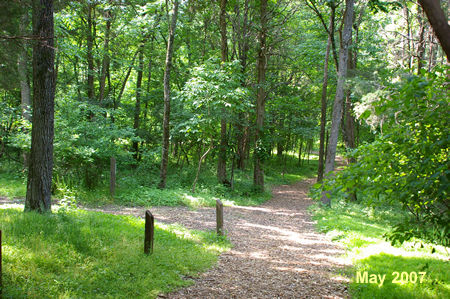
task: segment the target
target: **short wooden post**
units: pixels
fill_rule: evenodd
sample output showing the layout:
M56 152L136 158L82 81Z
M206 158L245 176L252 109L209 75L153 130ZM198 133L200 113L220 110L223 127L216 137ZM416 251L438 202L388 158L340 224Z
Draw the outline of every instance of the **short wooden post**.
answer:
M116 181L116 161L115 157L111 157L110 160L110 193L111 197L114 197L115 193Z
M217 234L221 236L223 235L223 206L222 202L218 199L216 201L216 220Z
M144 249L144 253L147 254L151 254L153 253L154 235L154 217L149 210L146 210L145 215L145 232Z

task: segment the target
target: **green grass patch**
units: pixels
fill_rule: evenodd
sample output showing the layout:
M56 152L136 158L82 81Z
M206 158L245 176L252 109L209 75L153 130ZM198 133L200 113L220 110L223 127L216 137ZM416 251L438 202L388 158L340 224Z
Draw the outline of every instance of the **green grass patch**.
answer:
M0 170L0 196L2 196L10 198L25 197L26 193L26 180L21 172L12 173Z
M144 221L130 216L118 216L78 210L59 212L48 215L41 215L33 212L27 213L14 209L0 209L0 219L3 242L3 298L119 298L135 297L142 298L154 298L160 293L168 292L191 283L186 277L195 276L216 262L218 254L230 247L229 242L216 236L213 232L191 231L180 226L156 224L154 254L147 257L143 252Z
M347 257L351 260L354 267L348 270L347 276L351 278L350 287L351 294L355 298L450 298L450 268L448 248L424 243L420 239L398 246L393 246L384 240L383 235L391 230L392 225L406 215L399 207L391 206L367 207L362 204L339 202L334 202L332 208L326 208L316 204L311 208L319 230L329 235L331 239L344 245L347 250ZM386 275L382 286L378 278L377 283L370 283L369 279L371 274ZM368 275L368 281L359 281L365 271ZM393 282L397 275L399 283ZM418 274L425 271L425 275ZM424 276L422 282L420 277Z

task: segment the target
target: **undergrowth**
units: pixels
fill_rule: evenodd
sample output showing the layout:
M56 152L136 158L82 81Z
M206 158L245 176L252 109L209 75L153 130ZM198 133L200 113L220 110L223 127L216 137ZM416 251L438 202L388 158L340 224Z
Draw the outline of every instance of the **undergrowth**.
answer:
M330 236L332 240L343 244L347 251L347 258L352 261L353 266L346 274L351 279L350 286L351 295L356 298L450 298L450 269L448 248L429 244L417 239L399 246L393 246L384 240L383 235L389 232L394 224L407 215L399 207L391 206L368 207L361 203L352 203L334 200L332 208L323 207L319 203L311 207L318 229ZM383 285L379 283L358 282L358 272L362 275L367 270L368 278L372 274L386 275ZM405 279L399 283L393 283L395 276L394 272L398 272L400 276L404 271L411 279L420 272L427 272L422 282L418 279L414 283Z
M118 166L116 195L112 198L109 194L109 174L105 171L99 176L100 180L95 188L89 189L82 185L79 179L66 175L54 174L53 189L54 198L73 198L80 203L90 206L99 206L109 204L114 204L130 206L174 206L183 205L191 207L208 206L214 206L216 199L220 199L226 205L257 205L271 198L271 189L273 185L289 184L315 175L317 167L317 157L311 155L311 161L305 161L300 166L295 156L288 156L285 167L277 157L265 162L265 192L257 192L253 186L253 170L250 166L243 170L234 169L234 183L233 188L218 183L216 176L216 163L205 163L202 168L195 191L190 190L195 177L197 165L178 166L174 164L169 165L166 188L162 190L157 188L159 180L159 165L155 164L143 163L136 168ZM25 196L26 179L20 170L19 164L6 167L0 167L0 180L1 184L0 195L12 198ZM229 177L232 171L228 168Z

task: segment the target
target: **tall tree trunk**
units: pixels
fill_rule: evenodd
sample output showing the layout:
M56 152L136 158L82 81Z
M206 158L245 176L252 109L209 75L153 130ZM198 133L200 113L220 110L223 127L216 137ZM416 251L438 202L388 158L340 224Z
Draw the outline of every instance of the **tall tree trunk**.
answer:
M51 211L51 192L53 161L54 114L55 77L54 68L54 61L55 57L54 48L53 0L33 0L33 35L39 39L34 42L33 49L33 99L32 132L30 162L28 175L26 201L25 202L25 211L34 210L40 212Z
M93 10L96 8L92 4L88 4L87 31L87 60L88 64L87 81L87 95L90 100L94 99L94 68L93 47L94 38L93 33L93 22L95 21L93 17Z
M139 61L138 66L137 78L136 87L136 99L134 113L134 118L133 127L136 133L138 134L139 127L140 123L141 103L142 85L143 72L144 64L144 59L143 54L144 48L144 44L141 44L140 49L138 61ZM134 154L133 154L136 161L140 160L139 159L139 148L138 141L133 141L133 150Z
M225 118L221 118L221 128L219 153L218 158L217 177L220 183L224 183L228 180L226 180L227 174L226 175L227 142L227 126ZM222 63L226 62L228 58L227 32L226 14L226 10L227 0L220 0L220 21L221 47L221 59ZM226 111L223 111L224 116Z
M404 51L403 56L406 61L405 65L406 64L409 70L411 69L411 30L410 19L409 10L407 5L407 1L405 0L403 4L403 11L404 17L406 21L406 37L404 38L403 53Z
M417 6L417 15L419 26L419 39L417 47L417 73L419 76L422 69L423 69L423 65L425 52L425 28L423 11L420 6Z
M325 137L326 124L327 102L327 97L328 75L328 70L330 51L332 40L331 36L334 35L334 22L335 8L334 4L331 8L331 12L330 21L326 51L324 65L323 83L322 87L321 102L321 114L320 133L319 152L318 171L317 178L317 182L320 182L323 178L324 159Z
M425 12L430 23L447 57L447 61L450 62L450 25L448 24L448 20L443 11L440 5L440 0L419 0L419 2Z
M354 113L353 104L351 100L351 92L349 88L345 91L346 97L345 103L344 132L344 140L347 148L352 149L356 148L356 122L353 113ZM350 41L349 48L348 69L350 73L349 76L353 76L357 68L358 51L359 39L359 28L362 22L363 17L365 13L368 2L362 2L360 8L358 18L354 22L353 26L354 32L354 42ZM353 163L357 161L353 158L349 158L349 163ZM356 194L354 197L356 198Z
M256 187L264 191L264 176L262 155L259 151L263 137L263 131L265 108L266 93L265 89L267 60L266 36L268 31L267 24L267 0L261 0L260 5L260 23L261 27L258 36L259 43L257 61L257 85L256 114L255 151L254 176L253 182Z
M342 34L342 44L339 55L339 68L335 99L333 107L332 119L332 123L328 149L325 166L325 177L334 170L335 159L340 125L342 117L344 94L345 80L347 76L348 58L348 51L352 36L352 31L354 8L354 0L346 0L346 8L344 16L344 26ZM331 205L331 200L328 193L324 192L322 195L322 202L327 205Z
M165 65L164 80L164 108L163 131L163 143L161 159L160 177L160 181L158 187L162 189L166 186L167 169L168 163L169 142L170 132L169 128L170 122L170 72L172 67L173 45L178 13L178 9L179 1L175 0L171 22L169 30L169 36L167 46Z
M28 54L26 48L26 43L22 42L20 46L17 65L18 69L18 75L20 84L21 98L21 109L22 117L27 120L31 122L31 94L29 81L27 69L28 63ZM21 21L19 25L19 31L22 36L27 36L27 27L29 23L28 16L28 10L21 17ZM22 155L23 157L23 164L24 168L28 168L29 153L29 149L23 151Z
M111 8L109 8L109 9L105 11L106 26L104 44L103 51L104 51L102 63L101 74L99 84L99 102L101 103L105 96L105 94L106 76L109 71L110 61L109 50L109 46L111 27L111 18L112 20Z
M245 0L244 5L244 10L242 20L242 29L241 24L239 6L236 6L235 12L236 12L237 19L236 23L234 27L236 31L236 35L238 36L238 53L240 62L242 69L243 78L241 83L243 87L246 87L245 76L247 65L247 58L249 49L248 34L248 30L249 26L248 22L249 4L249 0ZM248 119L248 113L239 113L238 117L239 121L236 126L238 134L237 155L237 168L241 170L245 168L245 162L247 155L249 134Z
M31 116L30 112L31 106L31 96L29 80L27 71L28 59L28 55L26 49L26 43L22 42L20 49L18 60L18 74L20 83L21 97L21 110L23 118L31 121ZM21 21L19 25L19 30L21 35L26 36L27 34L27 27L29 23L28 16L28 12L26 12L21 16Z

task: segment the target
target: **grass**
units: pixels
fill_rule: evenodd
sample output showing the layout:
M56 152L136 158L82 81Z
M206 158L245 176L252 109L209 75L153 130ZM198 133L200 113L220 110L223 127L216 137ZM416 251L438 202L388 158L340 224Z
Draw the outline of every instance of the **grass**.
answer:
M230 247L229 243L224 238L219 238L212 232L191 231L179 226L170 226L157 223L155 229L155 245L153 255L148 256L143 253L143 245L144 225L143 220L128 216L120 216L77 210L66 210L47 215L32 213L25 213L17 209L4 209L0 210L0 219L3 242L3 298L125 298L129 297L154 298L160 293L168 292L191 283L186 277L196 276L199 271L203 271L215 263L218 254Z
M130 206L172 206L183 205L191 207L214 206L216 199L221 199L225 205L257 205L271 198L271 188L275 185L292 183L315 175L317 168L317 156L311 156L311 161L299 166L294 156L288 156L285 173L283 164L276 158L272 158L265 163L265 192L255 192L253 185L253 169L235 170L233 190L217 182L216 175L216 163L207 163L203 165L195 192L191 192L192 185L196 171L196 166L192 165L181 168L175 165L169 165L167 181L167 188L163 190L156 188L159 181L159 165L143 163L135 169L118 167L116 196L112 199L109 195L108 174L103 173L96 188L89 191L74 179L67 176L54 176L55 198L62 198L67 197L76 199L80 203L90 206L99 206L109 204L114 204ZM24 197L26 181L23 175L17 175L20 171L20 165L14 165L7 168L0 167L0 179L1 185L0 196L13 197ZM228 176L232 170L228 168Z
M375 208L368 208L362 204L339 202L334 202L332 209L316 205L311 208L319 230L329 235L334 241L339 242L347 248L347 256L355 266L346 273L351 279L350 286L351 295L355 298L450 298L450 269L448 248L427 244L418 240L395 247L385 241L382 236L389 231L392 225L405 215L398 207L387 206ZM364 273L365 270L369 274L386 275L383 285L357 281L357 272ZM427 272L422 283L418 280L414 283L410 281L406 282L406 275L414 279L414 273ZM394 272L398 272L400 277L404 271L404 280L399 283L393 283L395 276Z
M15 173L5 172L0 172L0 196L4 196L10 198L24 197L26 193L26 181L23 176L20 172Z

